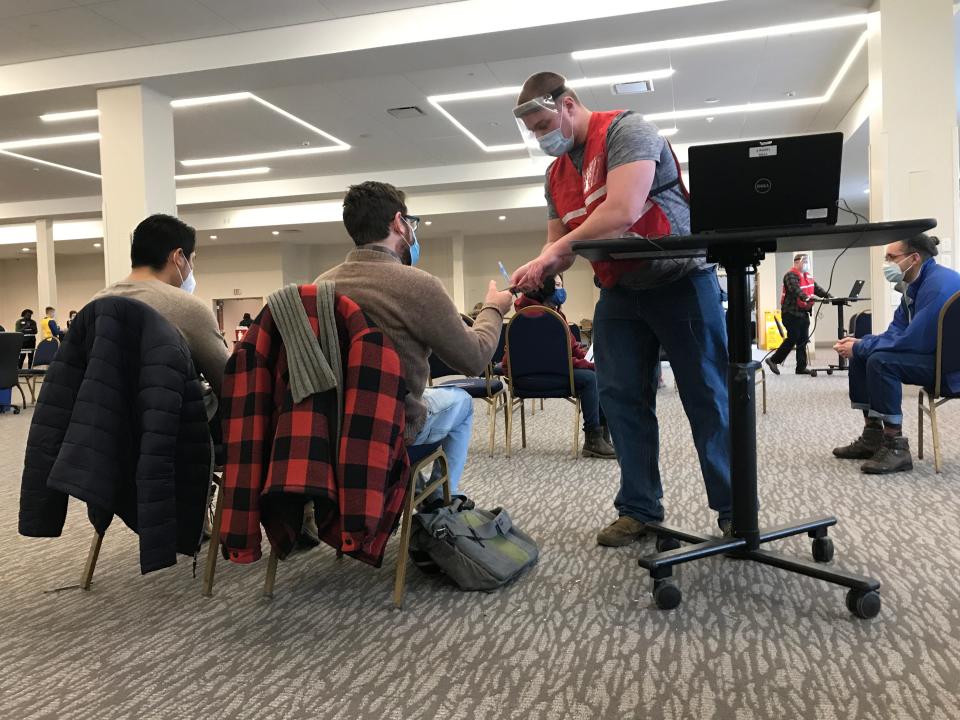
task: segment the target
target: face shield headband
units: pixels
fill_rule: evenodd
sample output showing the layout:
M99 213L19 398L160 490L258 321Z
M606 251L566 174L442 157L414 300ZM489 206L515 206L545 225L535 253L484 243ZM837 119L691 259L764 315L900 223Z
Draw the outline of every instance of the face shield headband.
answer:
M562 107L561 96L569 90L564 84L549 93L529 100L516 106L513 110L514 116L523 142L532 157L543 157L545 154L538 139L534 133L528 129L523 119L527 115L541 111L545 111L557 114L561 120L561 124L558 129L562 126L562 117L561 113ZM572 133L572 127L568 130Z

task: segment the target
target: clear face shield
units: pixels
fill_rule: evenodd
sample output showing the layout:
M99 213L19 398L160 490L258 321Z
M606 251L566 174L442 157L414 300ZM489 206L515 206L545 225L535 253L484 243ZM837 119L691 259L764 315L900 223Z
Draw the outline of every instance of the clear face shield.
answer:
M568 89L563 86L549 94L529 100L515 107L513 113L523 142L532 158L540 158L546 155L558 157L572 149L574 141L572 124L568 120L564 121L562 110L562 94Z

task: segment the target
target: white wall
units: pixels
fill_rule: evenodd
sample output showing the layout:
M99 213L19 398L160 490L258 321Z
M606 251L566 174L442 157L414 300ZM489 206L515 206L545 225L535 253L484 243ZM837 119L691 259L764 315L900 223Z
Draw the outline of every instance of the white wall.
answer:
M78 310L89 301L93 294L103 287L104 266L101 254L77 255L61 255L56 256L58 301L57 305L58 317L64 325L70 310ZM0 261L0 325L11 331L16 320L24 308L33 308L35 319L39 320L44 313L38 302L36 257L31 256Z
M227 246L217 246L207 242L198 250L195 268L197 283L196 295L212 304L213 300L246 297L265 297L283 285L283 252L279 246L272 244L259 245L255 244Z
M42 309L38 308L37 268L35 257L20 258L0 261L0 325L4 326L7 331L13 331L15 322L20 316L23 309L29 308L34 311L34 319L39 320L42 315Z

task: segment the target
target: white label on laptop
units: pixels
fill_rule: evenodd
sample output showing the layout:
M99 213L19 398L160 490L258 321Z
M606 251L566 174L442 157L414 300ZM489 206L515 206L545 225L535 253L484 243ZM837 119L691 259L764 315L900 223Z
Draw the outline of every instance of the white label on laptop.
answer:
M816 208L814 209L808 209L806 212L806 219L810 220L815 219L822 219L828 217L828 208Z
M776 156L777 154L777 145L764 145L766 146L753 147L749 148L749 157L754 158Z

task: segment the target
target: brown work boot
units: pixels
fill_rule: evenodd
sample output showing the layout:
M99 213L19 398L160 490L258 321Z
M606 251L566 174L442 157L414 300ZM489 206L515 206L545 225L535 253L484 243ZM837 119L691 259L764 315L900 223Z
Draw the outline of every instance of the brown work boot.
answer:
M625 546L644 536L646 532L645 524L628 516L621 516L614 522L599 532L597 536L597 541L600 546L616 547Z
M873 457L880 448L883 440L883 428L865 427L861 436L846 446L834 448L833 453L835 457L843 459L856 459L867 460Z
M909 447L907 438L900 436L885 436L880 448L873 457L861 465L861 472L868 474L885 474L913 470L912 456Z
M616 454L613 446L604 439L602 431L599 430L595 431L585 431L585 440L581 455L584 457L592 457L606 459L616 459Z

